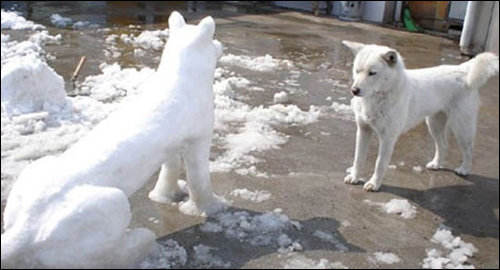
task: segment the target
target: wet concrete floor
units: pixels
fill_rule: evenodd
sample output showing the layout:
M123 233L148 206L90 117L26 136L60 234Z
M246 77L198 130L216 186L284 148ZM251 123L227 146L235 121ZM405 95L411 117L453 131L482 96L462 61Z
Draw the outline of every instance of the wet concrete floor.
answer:
M479 118L472 174L462 179L448 170L414 172L412 166L424 166L433 154L433 143L423 123L400 138L396 145L391 164L406 163L394 170L388 170L382 187L378 193L365 193L361 185L353 186L343 184L344 170L350 166L354 155L355 123L341 118L323 117L317 122L303 127L278 127L279 131L290 135L289 141L280 148L255 154L266 162L257 164L257 169L272 175L267 179L240 175L236 173L213 173L211 177L216 193L227 196L230 191L239 188L266 190L272 194L269 200L259 203L234 198L230 211L244 210L256 214L279 208L291 219L300 221L304 227L299 237L304 248L303 254L312 259L326 258L331 262L341 262L349 268L420 268L427 248L431 247L430 239L438 227L445 226L465 241L473 243L480 251L469 261L477 268L499 268L499 92L499 81L497 76L480 90L482 102ZM333 18L315 17L309 14L270 8L265 14L242 12L238 8L229 6L189 13L185 12L188 22L195 22L207 14L214 16L217 24L216 36L227 48L226 53L260 56L269 54L276 58L293 60L301 72L299 80L301 91L291 96L289 102L305 109L312 105L330 105L329 97L341 103L348 103L351 65L354 56L340 44L342 40L381 44L396 48L404 56L408 69L464 62L466 58L461 57L456 42L443 38L394 30L364 23L347 23ZM175 239L189 252L193 246L202 243L218 248L217 255L233 267L252 268L281 268L286 258L274 248L255 247L226 239L220 234L205 235L198 229L205 219L181 214L175 206L158 204L147 199L147 194L154 184L156 174L143 189L131 197L133 213L132 227L146 227L152 229L160 239ZM69 72L83 53L90 59L80 77L98 73L102 57L104 34L91 30L76 31L55 28L53 34L60 32L70 36L71 43L61 47L47 47L47 51L58 56L51 64L68 82ZM240 71L242 75L268 91L253 93L248 103L269 105L276 90L272 86L287 75L279 73L264 74ZM393 198L406 199L417 207L417 216L412 220L381 212L377 207L367 205L363 200L386 202ZM117 23L112 29L118 33L148 29L164 29L168 10L161 10L151 24L142 24L139 29L130 29ZM349 251L340 251L333 245L322 244L309 233L316 230L331 232L349 247ZM380 264L368 258L376 251L396 253L402 262L391 265ZM459 167L460 151L450 135L447 168ZM156 66L153 56L138 64L125 52L119 60L122 66ZM378 144L372 139L364 177L368 178L373 169ZM152 223L149 217L156 217L160 222ZM124 24L139 22L124 20ZM347 220L351 226L341 226Z

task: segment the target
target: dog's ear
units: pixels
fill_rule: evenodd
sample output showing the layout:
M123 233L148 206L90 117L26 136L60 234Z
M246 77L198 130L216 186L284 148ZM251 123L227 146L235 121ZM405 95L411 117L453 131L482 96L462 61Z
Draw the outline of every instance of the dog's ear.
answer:
M396 51L392 50L390 50L382 55L382 59L391 67L395 65L396 64L398 60L397 59L398 57Z
M170 16L168 22L170 31L174 31L182 27L186 24L184 19L182 15L178 12L177 11L173 11Z
M215 32L215 22L211 16L208 16L201 20L197 27L199 27L201 32L200 33L201 35L206 37L211 40L212 39Z
M342 40L342 44L349 48L353 53L355 55L366 45L361 43L355 42L353 42L344 40L343 42Z

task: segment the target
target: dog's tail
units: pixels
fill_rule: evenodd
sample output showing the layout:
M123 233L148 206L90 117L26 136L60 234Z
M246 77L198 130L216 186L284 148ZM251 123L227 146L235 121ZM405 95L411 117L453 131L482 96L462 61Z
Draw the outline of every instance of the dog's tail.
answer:
M474 89L480 88L482 86L487 82L489 78L498 74L499 70L499 57L492 53L487 52L476 55L476 57L467 62L468 70L467 74L466 81L468 87Z

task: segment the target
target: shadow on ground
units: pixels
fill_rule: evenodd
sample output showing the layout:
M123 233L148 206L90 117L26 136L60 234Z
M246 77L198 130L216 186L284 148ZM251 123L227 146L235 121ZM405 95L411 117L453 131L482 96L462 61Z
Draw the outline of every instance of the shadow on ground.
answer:
M227 236L227 230L215 233L208 233L204 232L199 228L208 222L218 222L213 218L207 218L206 222L164 236L156 240L159 242L169 239L177 241L181 246L185 248L188 254L187 263L181 268L220 268L220 265L216 266L208 264L202 265L194 256L193 247L201 244L211 247L216 247L216 256L226 263L230 263L229 267L234 268L240 268L250 261L266 255L277 253L279 247L277 243L273 243L265 245L252 245L249 240ZM292 227L287 227L277 234L286 234L294 241L299 242L302 247L302 251L315 250L326 250L342 252L365 252L365 250L349 243L338 231L340 224L337 220L331 218L321 217L316 217L304 221L300 221L300 228ZM238 208L231 207L222 214L234 214L243 211L248 213L250 218L264 214L265 213ZM329 241L323 240L316 236L317 230L333 236ZM297 222L292 219L291 222Z
M499 219L494 215L494 210L499 208L499 180L478 175L470 175L461 178L471 184L441 187L424 190L419 190L390 186L382 186L381 190L390 193L406 198L426 209L441 217L445 220L443 224L449 227L458 234L469 234L478 237L490 237L499 238ZM442 170L434 173L449 173L449 170Z

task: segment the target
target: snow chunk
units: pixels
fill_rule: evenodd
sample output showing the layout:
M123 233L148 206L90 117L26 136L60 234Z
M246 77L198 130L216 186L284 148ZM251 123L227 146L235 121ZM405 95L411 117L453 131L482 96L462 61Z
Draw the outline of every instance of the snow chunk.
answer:
M44 25L36 24L31 21L27 20L23 17L19 15L15 12L10 12L2 10L1 11L1 29L24 30L34 30L45 29Z
M364 202L370 205L374 205L378 206L384 211L389 214L400 214L403 218L408 219L414 218L416 215L416 207L410 204L407 200L403 199L393 199L386 203L382 203L374 202L368 200L364 200Z
M30 36L29 40L34 43L38 45L53 44L60 44L62 36L59 34L55 36L50 35L47 30L45 30L37 32Z
M156 243L155 251L148 255L148 257L140 264L139 268L144 269L172 269L181 267L185 265L187 261L187 254L186 250L175 241L170 239Z
M53 109L54 106L60 108L66 104L66 96L63 78L44 62L43 62L31 55L30 56L22 57L9 61L2 69L1 82L1 100L2 108L8 116L12 116L21 114L34 112L42 110Z
M318 261L308 258L306 256L299 254L293 254L290 259L289 259L283 264L283 268L288 269L349 269L340 262L329 262L327 259L323 258Z
M293 63L291 61L287 60L276 59L268 54L264 56L255 57L243 55L238 55L228 54L223 56L219 60L221 64L228 65L237 66L243 68L263 72L268 72L277 70L285 68L289 68L293 67Z
M407 200L399 199L393 199L387 203L386 203L382 206L386 213L393 214L400 214L404 219L414 218L416 214L416 207L410 204Z
M446 229L440 229L438 228L431 240L434 243L440 244L444 248L449 250L451 252L444 258L442 250L431 249L427 250L427 257L423 261L422 268L443 269L474 269L474 266L468 262L468 258L473 256L478 250L473 244L465 242L459 237L454 237L450 231Z
M337 249L338 250L343 252L349 250L348 247L341 243L333 234L326 232L318 230L316 230L312 235L322 240L323 241L328 242L334 244Z
M274 94L273 102L276 103L286 103L288 100L288 94L285 92L284 91Z
M352 108L352 106L345 104L339 103L335 101L333 101L331 107L339 117L345 120L349 120L353 121L354 119L354 112Z
M51 23L55 26L60 28L64 28L73 23L72 19L67 17L62 17L61 15L57 14L52 14L50 18L51 18Z
M230 195L237 197L238 196L245 200L249 200L253 202L257 202L258 203L267 200L271 197L271 193L267 191L263 190L261 190L251 191L245 188L243 189L236 189L230 192Z
M389 264L399 263L402 260L395 254L391 253L375 252L374 254L375 258L377 261L382 263Z
M301 226L298 222L292 221L278 210L274 211L252 216L247 211L238 211L233 213L229 212L223 212L218 214L204 224L200 228L203 232L212 233L223 233L226 238L231 239L236 239L241 242L245 242L255 246L272 246L277 247L280 251L293 250L297 250L301 248L300 244L292 240L289 236L285 234L285 230L296 229L301 229Z
M414 171L418 173L421 173L423 170L422 166L414 166L413 168L413 172Z
M212 268L230 268L231 265L230 262L226 262L222 261L222 259L217 256L211 254L211 250L214 250L215 248L201 244L193 247L194 253L194 265L198 268L205 268L203 269Z

